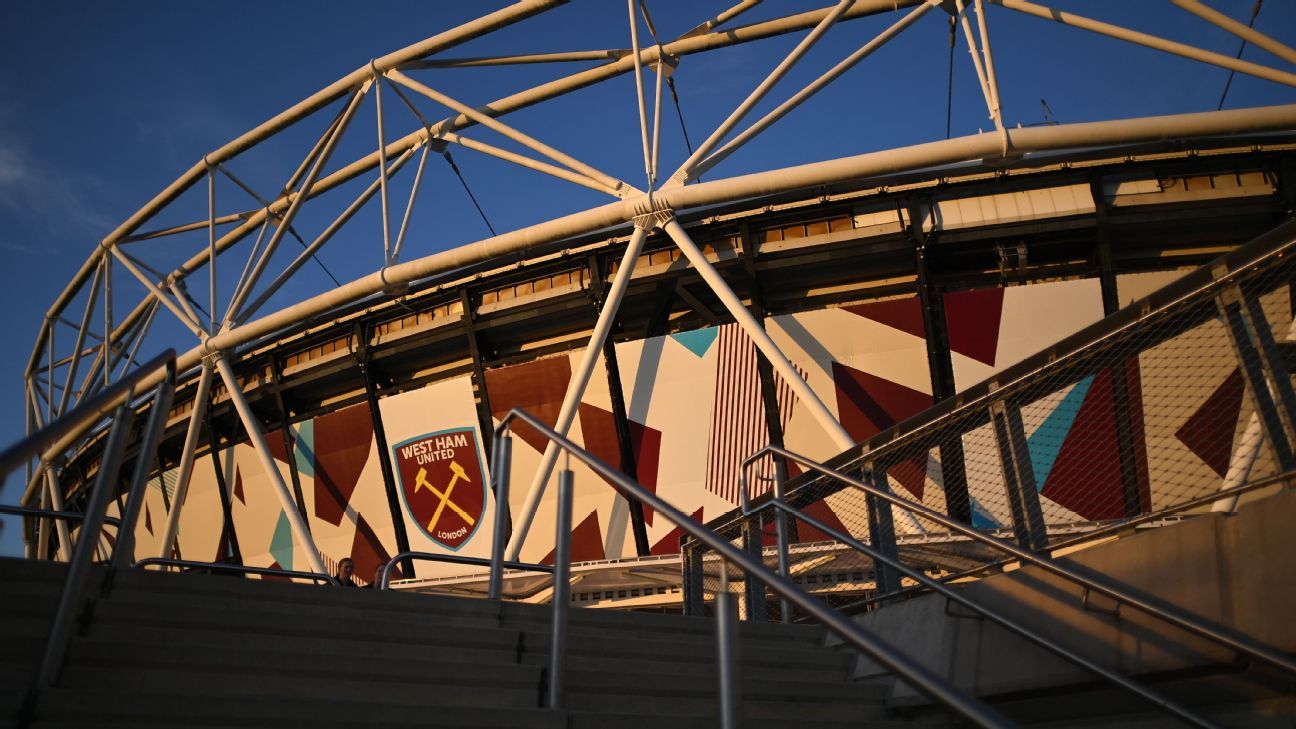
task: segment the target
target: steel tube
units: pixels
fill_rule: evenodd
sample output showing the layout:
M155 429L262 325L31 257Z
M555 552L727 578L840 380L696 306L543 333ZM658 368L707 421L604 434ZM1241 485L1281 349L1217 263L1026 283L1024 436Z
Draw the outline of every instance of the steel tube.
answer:
M51 509L61 512L65 510L61 486L57 477L56 469L52 466L44 468L46 489ZM70 531L66 521L58 520L54 526L59 539L58 552L59 559L65 562L70 562L73 547L70 535Z
M157 387L151 403L149 416L142 434L133 473L128 488L110 564L112 569L127 569L134 562L135 530L145 497L145 489L159 443L164 431L174 392L174 371L170 371L170 377Z
M234 292L233 298L227 309L221 328L226 328L231 320L239 316L243 304L255 286L282 239L289 229L301 207L309 197L312 189L348 127L351 120L366 95L371 84L367 83L355 92L335 129L321 150L298 190L291 194L291 201L257 261L243 285Z
M180 372L192 367L205 355L223 349L228 350L397 285L407 283L536 246L622 224L649 209L644 195L572 214L403 263L370 274L217 335L179 358ZM933 142L656 191L652 199L661 207L681 210L965 161L997 158L1003 146L1000 134L992 132ZM1078 147L1150 142L1198 136L1268 132L1296 128L1296 105L1267 107L1005 130L1015 153L1034 153Z
M621 260L586 347L568 385L555 427L558 432L565 434L569 431L577 413L579 405L606 340L610 333L648 233L648 229L636 224ZM507 549L508 559L517 560L533 521L537 507L547 485L560 450L554 442L548 443L520 511L520 521L514 527Z
M605 479L621 492L631 494L691 537L705 544L722 559L749 573L758 574L767 585L847 642L921 692L976 725L984 727L1010 727L1010 723L997 712L965 694L934 673L865 630L852 619L809 594L785 576L772 573L761 561L717 535L705 526L696 522L661 498L524 411L515 408L500 423L496 432L506 430L514 419L530 425Z
M1067 566L1063 562L1042 557L1005 540L987 534L948 517L919 503L895 495L889 490L883 490L780 447L767 446L751 458L772 454L791 459L817 472L922 516L949 529L1014 556L1019 560L1155 617L1200 637L1261 660L1288 673L1296 674L1296 660L1245 637L1231 634L1190 614L1168 606L1154 603L1136 594L1093 579Z
M733 128L737 125L822 37L852 4L854 0L841 0L816 25L749 94L672 175L672 179L682 182L689 177L694 166L715 148Z
M649 137L647 122L647 115L642 78L642 69L643 65L638 35L638 21L636 5L636 0L627 0L628 17L632 42L632 55L634 66L635 85L639 116L642 149L645 173L649 186L652 187L652 174L650 158Z
M604 60L615 60L630 53L631 49L608 49L604 50L576 51L545 53L521 54L504 56L430 59L402 64L401 69L461 68L470 67L513 65L526 64Z
M1031 628L969 598L962 591L953 589L904 564L899 560L867 545L788 505L779 498L772 502L779 514L785 512L828 535L839 542L906 576L949 600L957 603L1011 632L1041 647L1065 660L1115 684L1120 687L1202 729L1218 729L1216 725L1198 716L1179 704L1146 689L1139 684L1049 639Z
M565 671L567 647L568 617L570 602L571 533L573 490L573 472L564 468L558 475L558 498L555 539L552 599L552 617L548 683L548 709L560 709L564 708Z
M618 197L617 191L593 180L564 168L553 165L451 132L443 132L436 138L513 163L528 169L546 174L614 197Z
M400 225L395 243L388 260L388 264L398 259L408 230L408 226L421 185L423 174L425 168L430 146L425 144L422 151L412 184L406 208ZM385 171L383 176L387 176Z
M1282 71L1180 43L1067 12L1057 10L1022 0L988 0L995 4L1030 15L1151 48L1288 86L1296 86L1296 74Z
M512 436L507 435L496 437L492 453L494 460L491 471L495 487L494 495L496 510L492 544L488 597L492 599L500 599L502 594L502 573L510 523L509 489L511 462Z
M82 351L97 301L99 289L103 276L102 267L100 271L92 280L91 287L72 351L71 359L64 383L64 389L54 413L61 414L65 411L82 357ZM51 369L49 373L50 382L53 383L54 373Z
M672 217L664 226L667 233L688 259L690 263L752 341L798 398L802 406L810 410L811 414L840 451L855 445L854 441L774 342L770 336L733 291L676 219Z
M407 76L399 71L393 70L386 74L388 78L439 103L465 115L474 121L575 171L586 176L599 183L613 189L620 189L628 185L546 144L499 121L494 117L477 110L429 87Z
M1202 18L1215 25L1254 45L1264 49L1290 63L1296 64L1296 49L1282 43L1196 0L1169 0L1175 5Z
M236 324L240 324L256 312L303 266L348 222L360 211L380 188L380 182L374 181L313 241L296 256L274 280L250 303L245 305L234 320ZM413 148L404 152L389 165L388 176L395 175L413 155Z
M988 30L984 5L984 0L974 0L974 5L978 20L978 27L985 64L985 73L988 86L992 117L998 129L1004 129L999 92Z
M198 440L206 415L213 376L213 368L210 362L204 361L202 365L181 455L175 490L173 494L161 543L162 547L159 557L170 558L175 548L181 511L186 498L194 467Z
M720 568L720 587L715 601L716 619L718 702L722 729L738 729L740 722L740 699L738 651L738 628L736 619L734 598L730 591L730 583L727 564L721 563Z
M134 413L129 407L123 406L116 409L105 445L104 455L92 486L79 538L65 573L64 582L35 680L36 690L49 688L56 683L63 665L72 630L79 613L87 574L104 521L105 511L116 481Z
M863 60L911 25L933 8L936 3L923 1L899 20L785 101L696 165L691 177L699 177L725 158Z
M266 442L260 425L242 391L237 376L223 354L215 357L215 365L225 384L227 392L234 405L264 470L288 520L299 548L303 552L313 571L322 574L329 573L311 536L307 525L300 513L291 493L285 483Z

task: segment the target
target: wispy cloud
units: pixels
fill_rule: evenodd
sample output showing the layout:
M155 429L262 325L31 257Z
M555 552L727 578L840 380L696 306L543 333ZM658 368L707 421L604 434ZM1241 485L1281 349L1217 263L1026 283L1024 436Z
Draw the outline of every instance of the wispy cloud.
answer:
M22 224L7 224L0 232L0 250L33 254L47 249L50 241L30 242L16 239L27 231L44 229L52 233L51 237L88 236L97 240L115 227L115 223L95 202L94 190L101 186L97 177L82 175L75 179L67 176L56 163L44 157L36 146L17 132L9 121L16 116L17 109L0 97L0 215Z

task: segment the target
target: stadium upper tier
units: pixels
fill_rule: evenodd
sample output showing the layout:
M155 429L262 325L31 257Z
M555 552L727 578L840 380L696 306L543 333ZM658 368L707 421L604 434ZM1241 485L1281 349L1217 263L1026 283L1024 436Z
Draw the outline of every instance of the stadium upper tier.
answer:
M1296 183L1296 138L1270 136L1082 150L1004 165L969 164L736 203L686 216L683 224L856 440L869 435L1008 366L1277 224L1288 216ZM476 485L489 470L488 431L507 410L520 406L553 422L628 238L614 229L490 261L307 321L247 347L233 367L326 561L353 554L364 568L390 557L402 541L416 548L486 550L489 532L478 527L493 513L489 493L462 491L474 523L430 532L418 517L415 465L402 446L444 432L465 433ZM761 375L755 351L679 251L656 234L645 245L618 315L614 334L579 405L577 439L610 462L629 462L637 476L699 519L715 518L737 506L737 463L768 441L767 378L784 440L825 457L837 452L779 379ZM216 383L195 452L200 458L179 524L180 552L206 560L238 557L250 564L299 566L285 521L224 387ZM678 550L679 534L601 489L577 498L577 561L634 556L636 521L652 554ZM137 539L140 556L158 553L199 378L193 372L178 390L161 451L165 473L153 483ZM544 445L518 429L512 492L516 514ZM96 445L92 442L64 468L62 482L73 500L94 472ZM540 560L552 548L548 528L537 531L523 555ZM920 298L937 296L938 334L926 334ZM952 369L942 378L931 351L948 351ZM1108 516L1079 510L1054 519L1088 522ZM219 458L211 458L210 432L218 434ZM446 573L431 566L419 566L420 577ZM405 540L397 540L394 517L405 525Z

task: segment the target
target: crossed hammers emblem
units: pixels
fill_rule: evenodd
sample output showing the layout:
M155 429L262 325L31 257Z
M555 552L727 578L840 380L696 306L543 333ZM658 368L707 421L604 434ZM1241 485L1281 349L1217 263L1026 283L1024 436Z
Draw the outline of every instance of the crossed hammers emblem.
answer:
M427 479L427 469L420 467L416 478L415 493L425 488L440 500L427 528L430 533L435 533L435 527L447 506L461 517L470 526L475 525L475 519L451 500L452 491L460 480L472 482L464 468L452 460L449 466L454 475L442 492Z

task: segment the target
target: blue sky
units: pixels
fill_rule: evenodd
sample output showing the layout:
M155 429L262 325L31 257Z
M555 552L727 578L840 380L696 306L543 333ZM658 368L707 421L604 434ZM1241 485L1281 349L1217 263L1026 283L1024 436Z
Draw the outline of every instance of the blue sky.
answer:
M167 3L156 1L112 3L73 2L9 4L0 31L0 304L7 312L7 345L0 353L0 442L13 442L23 431L22 374L44 312L97 242L201 156L372 58L504 5L500 2L310 3L277 2ZM1229 72L994 8L990 8L991 33L1006 119L1012 124L1042 122L1041 98L1062 123L1215 109ZM948 47L946 15L934 12L712 173L724 176L944 138ZM626 76L506 118L509 123L622 179L644 186L632 79ZM800 38L788 36L683 60L676 78L692 143L697 144ZM604 202L599 195L452 147L452 152L496 230L502 232ZM623 2L577 0L533 20L453 50L449 56L629 47ZM405 260L485 237L487 230L442 159L431 158L406 247ZM1056 1L1053 5L1231 55L1238 49L1237 39L1161 1ZM569 64L495 69L441 69L412 75L461 100L477 105L590 64ZM231 168L267 195L285 181L331 111L232 162ZM889 14L836 26L761 107L767 110L898 17ZM345 282L377 268L382 259L379 219L372 205L319 256L335 277ZM962 39L954 56L953 135L990 127ZM675 37L731 1L648 1L662 38ZM1238 75L1229 93L1226 108L1296 102L1296 90ZM1296 2L1267 0L1256 27L1290 44L1296 44ZM193 237L138 245L132 252L160 267L177 264L206 239ZM334 164L371 150L376 136L371 104L355 120ZM673 170L686 154L674 108L668 102L663 112L662 167ZM271 305L289 303L332 285L319 266L311 265ZM385 127L389 139L417 129L415 119L389 94ZM816 4L769 0L739 21L744 23L820 6ZM205 195L185 197L159 223L205 217ZM148 347L193 344L170 322L159 326ZM217 187L222 212L256 207L231 186ZM298 224L309 239L328 221L330 208L323 204ZM1210 0L1211 5L1245 22L1253 0ZM16 524L0 533L0 554L18 551ZM1264 51L1248 47L1243 58L1293 70ZM143 291L117 275L120 307ZM446 116L434 103L415 102L433 120ZM411 164L392 199L403 201L413 168ZM11 477L0 499L12 503L20 491ZM494 134L474 129L471 136L499 144Z

